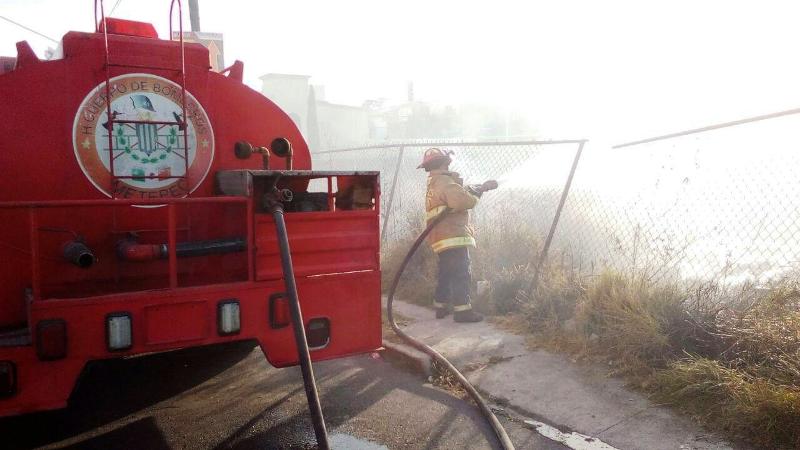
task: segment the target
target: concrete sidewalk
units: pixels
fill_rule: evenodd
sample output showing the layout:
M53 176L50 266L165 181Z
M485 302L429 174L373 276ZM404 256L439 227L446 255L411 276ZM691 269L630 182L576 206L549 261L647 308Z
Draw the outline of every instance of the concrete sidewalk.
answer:
M728 449L739 448L704 430L689 420L666 408L658 406L641 394L626 388L621 380L605 376L606 370L602 367L574 363L566 356L541 350L530 350L523 337L501 330L489 323L463 324L454 323L451 316L441 320L435 320L433 310L395 300L395 312L409 319L402 327L409 334L432 346L457 366L480 391L524 415L556 427L563 431L567 429L590 436L621 449Z

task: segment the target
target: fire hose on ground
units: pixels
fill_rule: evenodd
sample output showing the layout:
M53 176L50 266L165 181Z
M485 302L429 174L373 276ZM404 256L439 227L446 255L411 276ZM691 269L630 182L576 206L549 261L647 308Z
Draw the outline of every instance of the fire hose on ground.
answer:
M434 360L446 368L449 372L455 376L459 383L472 398L493 429L502 447L507 450L513 450L514 446L505 430L494 413L484 399L461 372L441 354L429 346L402 331L396 323L393 314L393 301L395 292L404 271L414 254L430 232L439 223L452 211L448 207L432 220L414 242L401 264L393 280L388 293L387 306L388 320L394 332L411 346L427 354Z

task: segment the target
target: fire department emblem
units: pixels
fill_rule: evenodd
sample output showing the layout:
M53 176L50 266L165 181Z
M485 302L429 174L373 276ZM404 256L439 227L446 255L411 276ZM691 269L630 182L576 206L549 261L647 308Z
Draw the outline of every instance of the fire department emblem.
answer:
M127 74L110 79L111 114L113 120L109 120L106 104L106 86L103 82L90 92L81 104L75 118L73 130L73 146L78 161L84 173L96 188L109 197L132 198L183 197L195 190L208 174L214 153L214 135L208 116L197 100L187 90L186 95L186 120L184 125L180 86L170 80L149 74Z

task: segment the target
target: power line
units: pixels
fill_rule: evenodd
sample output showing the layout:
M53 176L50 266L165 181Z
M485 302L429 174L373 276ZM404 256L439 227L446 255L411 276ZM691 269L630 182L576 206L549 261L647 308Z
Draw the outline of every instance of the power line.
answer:
M39 36L49 40L57 44L60 42L56 40L39 32L19 23L1 15L0 14L0 19L2 19L8 22L26 30Z
M111 16L114 12L121 2L123 0L117 0L117 1L110 11L108 15Z

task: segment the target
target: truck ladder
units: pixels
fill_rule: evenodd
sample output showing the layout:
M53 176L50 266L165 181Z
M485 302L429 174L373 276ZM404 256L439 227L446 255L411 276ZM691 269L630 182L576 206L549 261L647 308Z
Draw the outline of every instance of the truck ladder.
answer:
M104 125L108 133L109 168L111 179L110 193L112 198L116 198L118 180L129 179L188 179L189 168L188 127L186 109L186 84L184 36L182 22L182 5L181 0L177 0L179 21L180 63L180 67L151 66L138 64L128 64L112 62L110 56L108 38L108 30L104 8L104 0L99 0L101 18L97 20L97 8L98 0L95 0L95 13L96 33L102 31L104 35L105 57L105 89L107 116L108 120ZM111 108L111 76L110 72L112 67L125 68L134 68L177 72L181 91L181 114L173 121L127 120L117 120ZM114 124L134 126L143 125L160 126L178 126L183 135L183 147L184 171L183 175L118 175L115 170L114 162L116 157L114 153L124 150L114 148ZM172 40L173 11L176 0L172 0L170 6L170 40Z

